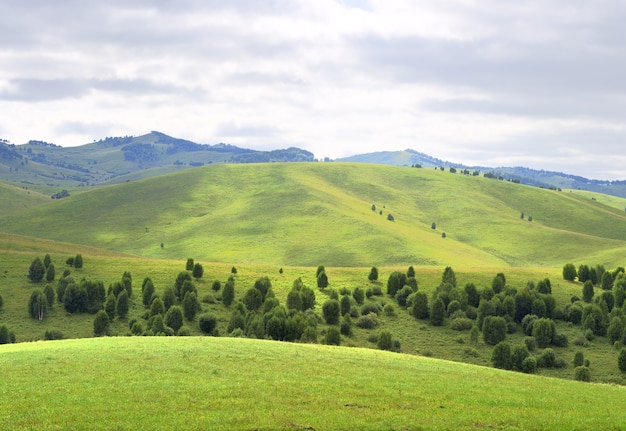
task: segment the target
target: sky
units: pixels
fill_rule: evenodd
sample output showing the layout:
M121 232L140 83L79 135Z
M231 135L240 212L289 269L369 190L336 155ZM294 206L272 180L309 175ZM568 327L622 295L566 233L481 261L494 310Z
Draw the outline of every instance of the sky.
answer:
M595 179L626 180L626 3L622 0L521 0L513 2L496 0L222 0L109 0L103 3L74 0L0 0L0 137L18 145L34 138L64 146L82 145L109 136L141 135L154 130L203 144L227 143L260 150L295 146L332 159L369 152L413 149L450 162L494 167L517 166L559 171Z

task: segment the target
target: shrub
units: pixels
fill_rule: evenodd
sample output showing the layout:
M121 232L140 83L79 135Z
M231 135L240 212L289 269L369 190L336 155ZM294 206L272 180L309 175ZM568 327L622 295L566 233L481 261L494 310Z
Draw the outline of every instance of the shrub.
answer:
M577 351L574 356L573 365L575 367L583 366L584 362L584 356L583 352L579 351Z
M378 335L377 341L377 345L378 349L383 350L391 350L393 346L393 341L391 332L387 330L381 330Z
M140 321L135 321L131 327L130 330L133 335L142 335L144 332L144 330L143 326Z
M31 294L29 302L29 313L32 318L39 320L43 320L48 308L48 302L46 297L40 289L35 289Z
M206 304L215 304L217 301L214 295L210 293L206 293L202 298L202 302Z
M229 307L232 303L234 299L235 293L235 283L234 279L230 278L225 284L222 293L222 302L224 306Z
M352 321L349 315L350 314L344 314L340 324L340 330L341 334L348 337L352 335Z
M322 309L323 317L327 324L331 325L335 325L339 322L340 310L340 305L338 301L332 299L327 301L323 304Z
M185 326L182 326L178 331L178 336L190 336L190 331L189 327ZM232 333L231 335L233 335Z
M126 289L118 295L116 303L116 313L119 318L124 318L127 316L129 309L129 302L128 295Z
M183 309L179 306L172 306L167 312L165 316L164 323L173 329L176 334L184 324L183 319Z
M427 295L423 292L418 291L415 295L415 297L411 311L411 313L415 318L420 319L424 319L429 317L429 312L428 299Z
M344 294L341 298L340 303L340 314L343 315L350 312L351 304L352 304L350 296Z
M474 326L474 322L470 319L466 318L456 318L452 320L451 324L451 328L458 331L469 330Z
M511 349L509 343L505 342L500 342L496 344L492 352L491 361L494 367L507 370L511 369L512 362L511 353Z
M536 373L537 369L537 361L534 357L530 356L529 356L523 360L521 366L521 371L528 374L532 374Z
M383 310L386 316L390 317L394 317L396 315L395 310L392 304L386 304Z
M74 259L73 264L74 267L78 269L79 269L83 267L83 259L82 254L77 254Z
M378 270L376 267L372 267L368 276L368 280L371 281L377 281L378 279Z
M337 328L333 326L329 327L324 338L325 344L330 345L335 345L339 346L341 343L341 336L338 328Z
M327 275L325 271L321 271L317 277L317 284L318 288L324 288L328 287L328 283L329 284Z
M525 345L530 352L536 351L537 345L536 341L534 337L525 337L524 342Z
M486 344L495 345L503 341L506 337L506 322L504 318L499 316L488 316L484 319L483 326L483 338Z
M44 339L47 340L59 340L63 339L64 335L60 330L56 330L52 329L53 330L46 330L44 334Z
M521 322L522 330L523 331L525 335L530 336L532 335L533 328L535 321L539 318L535 315L529 314L525 316L524 317Z
M44 278L46 269L42 261L38 256L32 262L29 268L28 275L29 280L35 283L41 282Z
M361 308L361 315L367 315L373 313L377 315L381 312L381 309L379 305L373 302L368 302L370 303L364 304Z
M387 282L387 294L391 296L395 297L396 293L406 284L407 278L404 273L397 271L393 271L390 275Z
M607 336L608 336L611 343L622 340L622 336L624 332L624 327L623 323L622 318L618 317L613 317L610 322L607 332Z
M563 275L563 279L570 281L574 281L577 276L577 272L576 268L573 263L569 263L565 265L564 265L562 273Z
M16 339L14 334L13 331L9 330L7 326L5 325L0 325L0 344L4 344L15 343Z
M377 285L373 285L371 289L372 289L372 294L375 296L382 296L383 294L381 286Z
M199 322L199 328L204 334L213 335L217 327L217 318L213 314L209 313L205 313L201 315L198 320Z
M187 292L182 302L183 312L185 319L189 321L193 321L196 317L196 313L201 309L201 306L197 299L197 296L195 292Z
M442 326L445 318L445 304L439 297L433 304L430 313L430 318L432 326Z
M263 295L259 289L253 287L248 289L244 295L242 301L246 307L248 311L254 311L258 310L261 306L263 302Z
M564 334L559 334L555 333L552 339L551 344L556 347L567 347L568 345L568 337Z
M590 371L588 367L582 366L577 366L575 369L575 374L574 378L578 381L589 382L591 379Z
M457 300L451 300L447 307L447 312L448 316L450 316L454 313L462 308L461 303Z
M480 332L479 328L475 325L471 327L470 334L470 339L472 343L473 344L477 344Z
M408 296L412 294L413 292L412 288L410 286L406 285L396 292L395 298L398 303L399 306L404 307L407 305L407 300Z
M94 335L99 336L108 335L109 331L110 322L108 314L103 310L101 310L96 313L93 324L94 330Z
M551 342L556 331L555 327L555 323L550 319L544 318L540 318L535 321L532 328L532 335L537 341L538 347L543 348L547 347Z
M512 370L523 371L522 364L525 359L531 355L525 345L516 346L513 350L511 357L512 366Z
M550 348L544 349L537 362L538 367L543 368L551 368L555 366L556 360L556 355L554 351Z
M376 314L372 313L369 314L364 316L360 316L356 324L359 327L363 329L371 329L377 326L378 322Z
M618 367L620 371L625 372L626 372L626 348L622 348L618 357Z

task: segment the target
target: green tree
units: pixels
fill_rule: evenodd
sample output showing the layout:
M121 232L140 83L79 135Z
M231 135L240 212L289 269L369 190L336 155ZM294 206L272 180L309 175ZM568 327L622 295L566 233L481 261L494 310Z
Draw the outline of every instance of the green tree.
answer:
M528 349L525 345L521 345L515 347L512 352L511 357L512 369L518 371L523 371L522 363L526 358L530 356Z
M322 271L317 277L317 284L318 288L324 288L328 287L329 281L328 283L328 278L325 271Z
M184 298L184 294L182 292L182 288L185 282L187 281L191 282L191 278L190 274L186 271L181 271L177 276L174 286L174 291L176 295L178 298L182 299Z
M129 271L125 271L122 277L122 283L127 292L129 298L132 297L132 276L130 272Z
M495 345L492 354L491 361L494 367L502 369L509 370L512 368L512 358L511 349L509 343L502 341Z
M613 317L610 321L607 331L607 335L609 339L612 344L617 341L621 341L623 336L624 330L624 326L623 321L621 317Z
M88 299L87 293L86 289L82 286L78 286L75 284L69 284L66 289L64 295L64 309L70 313L76 313L83 312L87 311Z
M155 287L150 277L146 277L142 284L142 302L145 307L149 307L155 293Z
M235 283L234 278L230 277L224 286L222 293L222 302L224 306L229 307L232 303L234 299L235 295Z
M591 280L590 281L589 279L584 282L582 294L583 294L583 301L590 303L594 295L594 286Z
M406 285L407 279L406 275L404 273L397 271L393 271L390 275L387 282L387 294L395 298L396 293L405 285Z
M418 291L415 295L415 297L413 301L413 305L411 309L411 313L415 318L420 319L425 319L429 317L429 312L428 297L424 292Z
M486 316L483 322L483 339L486 344L495 345L505 340L506 336L506 321L503 317L497 316Z
M164 323L171 328L177 333L184 323L183 318L183 309L179 306L172 306L167 312L165 316Z
M77 254L74 259L74 267L78 269L79 269L83 267L83 259L82 254Z
M444 321L446 312L445 309L445 305L443 301L438 297L433 303L430 312L430 318L432 326L442 326Z
M383 329L379 333L377 339L377 345L378 349L383 350L391 350L393 346L393 341L391 332L388 330Z
M442 284L449 284L453 286L454 287L456 287L456 275L454 271L450 266L446 267L443 274L442 275Z
M3 344L15 343L16 339L14 334L11 330L10 331L6 325L0 325L0 345Z
M504 280L501 277L497 276L492 280L492 288L495 294L498 294L504 290L505 284Z
M590 279L590 269L588 265L582 264L579 267L577 275L580 282L583 283Z
M55 292L51 285L47 284L44 289L43 292L46 298L48 305L49 309L50 308L54 305L55 296ZM0 308L1 306L1 300L0 298Z
M201 264L199 263L195 263L193 267L193 269L192 274L195 279L199 279L202 278L203 274L203 268Z
M368 280L372 282L378 280L378 270L376 267L372 267L368 276Z
M584 355L582 351L577 351L575 354L573 362L574 367L584 366Z
M252 287L253 288L248 289L244 295L242 300L248 311L254 311L258 310L261 306L263 302L263 296L261 292L256 288Z
M573 281L575 280L577 276L577 272L575 267L573 263L569 263L564 265L562 273L563 275L563 279L564 279L568 281Z
M109 332L110 322L108 314L103 310L101 310L96 313L93 324L94 330L94 335L99 336L108 335Z
M46 269L43 263L39 257L36 257L32 262L29 268L28 277L32 282L37 283L41 282L44 278Z
M263 301L267 298L268 294L270 294L272 286L271 281L268 276L266 276L258 278L255 282L254 287L255 288L261 293L262 301Z
M341 320L340 327L340 331L343 335L348 337L352 335L353 331L352 330L352 321L349 315L350 314L344 314Z
M325 344L330 345L335 345L339 346L341 343L341 339L340 332L338 328L334 326L330 326L332 327L329 327L326 333L324 341L325 341Z
M117 303L116 296L112 293L110 293L107 297L105 304L104 309L109 319L109 321L113 320L115 316L115 311Z
M464 288L466 295L467 293L467 297L468 305L469 305L473 307L478 307L480 298L480 296L476 287L473 283L467 283Z
M37 289L32 292L29 302L29 313L31 317L36 319L40 321L43 320L48 307L48 302L46 297L41 290Z
M289 310L293 310L300 311L302 310L302 298L300 292L297 290L292 289L288 294L287 297L286 305Z
M185 319L189 321L193 321L195 319L197 312L200 308L200 305L197 299L197 296L195 292L187 292L183 300L182 305Z
M176 296L173 288L171 287L167 287L164 289L162 301L166 311L170 309L172 306L176 304ZM191 291L193 292L193 288Z
M316 270L316 278L323 272L325 272L325 266L323 265L319 265Z
M300 290L300 294L302 299L302 311L305 311L309 309L313 309L316 303L316 299L314 290L304 285Z
M553 337L556 332L555 324L553 320L546 318L539 318L533 323L532 330L532 335L535 339L538 347L543 348L547 347L551 342Z
M47 267L46 273L45 277L47 282L51 282L54 281L56 275L55 270L55 268L53 264L49 264Z
M351 310L352 303L350 295L345 295L341 296L340 303L340 315L350 314L350 308Z
M334 325L339 322L340 312L340 306L339 301L330 299L325 302L322 307L323 316L326 323L330 325Z
M601 281L601 286L603 290L608 290L612 289L614 280L612 275L610 271L606 271L602 274Z
M163 316L165 312L165 308L164 303L161 298L157 297L155 297L151 303L149 316L151 317L159 314Z
M352 292L352 296L358 305L362 305L364 301L365 296L365 292L360 287L356 287Z
M414 277L415 277L415 271L413 266L409 266L406 274L407 278Z
M618 367L620 371L625 372L626 372L626 348L622 348L618 357Z
M192 271L194 267L194 259L192 258L188 258L186 264L186 270L188 271Z
M46 269L49 268L49 267L51 263L51 257L48 253L44 256L43 263Z
M124 318L128 315L129 307L129 300L128 295L126 289L118 295L116 302L116 313L119 318Z
M217 317L210 313L205 313L200 315L198 321L200 330L204 333L210 335L214 334L217 327Z

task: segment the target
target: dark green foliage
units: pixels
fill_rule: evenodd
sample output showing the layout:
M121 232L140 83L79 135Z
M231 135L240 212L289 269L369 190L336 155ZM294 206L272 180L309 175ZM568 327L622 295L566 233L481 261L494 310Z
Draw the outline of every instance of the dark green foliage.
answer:
M479 297L478 291L476 287L473 283L467 283L464 288L465 293L467 294L467 298L468 304L469 305L473 307L478 307L479 305L480 295Z
M165 313L165 308L164 303L161 298L157 297L155 297L152 302L150 308L150 312L149 314L151 317L157 315L164 315Z
M305 311L309 309L313 309L315 305L316 300L315 298L315 294L314 290L306 286L302 286L300 290L301 297L302 301L302 311Z
M575 354L573 362L574 367L576 367L583 366L584 362L584 355L582 351L577 351Z
M170 307L165 316L164 323L173 329L176 334L179 330L184 324L183 317L183 311L181 307L177 305Z
M612 291L603 291L600 297L600 301L604 302L607 306L608 312L611 312L615 304L615 298Z
M255 288L261 293L263 302L267 297L269 292L271 291L272 285L270 280L269 277L265 276L260 278L255 281L254 288Z
M46 269L51 265L51 257L47 252L45 256L44 255L43 263Z
M620 283L615 283L613 290L614 297L615 301L615 307L620 308L622 308L626 298L626 290L624 286L622 281L618 282Z
M182 302L182 305L185 319L192 322L195 318L197 313L201 308L201 306L197 299L197 296L195 292L187 292Z
M575 369L575 374L574 378L578 381L589 382L591 381L591 377L590 370L588 367L584 366L577 366Z
M141 335L144 333L144 329L142 324L138 321L135 321L131 327L130 330L132 335Z
M132 286L132 276L130 272L129 271L125 271L122 277L122 283L127 292L129 298L131 298L133 293Z
M430 321L433 326L442 326L445 319L446 310L445 312L445 305L443 301L438 297L433 303L430 312Z
M107 297L105 304L104 309L111 322L114 319L115 315L115 311L117 303L116 298L113 294L114 293L110 293Z
M478 327L482 330L484 321L486 317L491 316L496 316L496 306L492 301L481 298L477 314L477 323Z
M544 318L540 318L533 322L532 329L532 336L536 339L538 347L543 348L547 347L551 342L554 335L556 333L555 324L551 319Z
M222 302L224 306L229 307L232 303L234 299L235 293L235 282L233 278L231 277L225 284L223 289L222 296Z
M498 294L504 290L505 284L504 280L500 277L496 276L492 281L492 288L495 294Z
M50 284L47 284L44 288L43 292L46 298L48 305L49 309L53 306L55 298L55 294L54 290ZM0 300L0 308L1 306L1 298Z
M36 257L32 262L29 268L28 275L29 280L35 283L41 282L44 278L46 269L43 263L39 257Z
M76 258L72 257L68 257L66 261L66 264L70 266L73 266L74 264L74 259Z
M54 281L56 275L55 268L53 264L50 264L47 268L45 277L47 282L51 282Z
M497 316L486 316L483 322L483 339L486 344L495 345L505 340L506 336L506 321L503 317Z
M367 315L371 313L378 315L380 314L381 310L380 306L373 302L372 302L364 304L361 308L361 314L363 315Z
M340 310L340 303L336 300L327 300L322 307L323 316L326 323L330 325L334 325L339 322Z
M618 317L613 317L610 321L607 331L607 335L611 344L615 343L617 341L621 341L623 337L624 330L624 326L622 318Z
M151 304L152 298L155 292L155 288L151 278L147 277L143 280L142 287L142 302L145 307L147 307Z
M451 328L458 331L469 330L473 328L474 324L473 320L467 318L457 317L459 318L454 318L451 323Z
M442 275L442 284L449 284L453 286L454 287L456 287L456 275L454 271L450 266L446 267Z
M407 277L406 286L412 287L411 288L414 293L415 292L418 290L418 283L415 277Z
M494 367L507 370L511 369L512 365L512 361L511 350L509 343L505 342L500 342L496 344L492 352L491 361Z
M188 258L186 264L186 270L188 271L192 271L194 267L194 259L192 258Z
M588 304L583 308L582 321L583 328L588 329L592 331L594 335L598 336L602 336L606 335L607 324L605 316L602 309L599 305L595 304Z
M14 334L13 331L9 330L7 326L5 325L0 325L0 345L3 344L15 343L16 339Z
M170 309L172 306L176 304L176 296L174 290L175 289L171 287L167 287L164 289L162 301L166 311Z
M126 289L118 295L116 302L116 315L120 318L126 318L128 314L129 308L129 300L128 295Z
M316 270L316 278L323 272L325 272L325 268L324 265L319 265Z
M149 319L148 323L148 327L151 332L155 335L166 334L166 327L164 323L163 314L156 314Z
M573 281L575 280L577 276L577 272L575 267L573 263L569 263L564 265L562 273L563 275L563 279L564 279L568 281Z
M384 307L384 311L385 315L389 317L393 317L396 316L395 310L392 304L386 304Z
M621 372L626 372L626 348L622 348L619 354L618 359L618 367Z
M340 314L342 315L349 314L351 307L352 303L351 298L349 295L343 295L340 300Z
M235 275L237 274L237 270L235 266L234 265L231 269L231 274Z
M412 288L410 286L406 285L396 292L395 296L396 300L401 307L405 307L407 304L407 300L408 296L412 294L413 292Z
M219 291L221 288L221 282L218 280L214 280L211 287L213 291Z
M293 310L300 311L302 310L302 298L300 292L297 290L292 289L288 294L287 297L286 305L289 310Z
M530 356L530 354L525 344L520 346L516 346L513 350L511 356L511 361L512 369L518 371L523 371L523 362L526 358Z
M588 265L582 264L579 267L577 275L578 275L578 279L581 283L585 283L586 281L590 279L590 269Z
M601 286L603 290L608 290L612 289L614 280L612 275L610 271L606 271L602 274L601 281Z
M123 282L122 281L119 281L115 282L110 285L107 293L113 294L116 298L118 296L121 291L125 290L125 286Z
M317 284L318 288L324 288L328 287L328 278L325 271L322 271L317 277Z
M506 296L503 301L502 303L502 307L505 315L511 318L512 319L514 319L516 309L515 300L513 296Z
M551 341L551 344L556 347L567 347L568 345L568 337L564 334L562 334L554 333L553 337Z
M59 330L51 329L50 330L46 330L44 334L44 340L60 340L64 338L64 334Z
M246 307L248 311L254 311L258 310L261 306L263 302L263 295L258 289L253 287L247 290L242 299L242 301Z
M216 316L210 313L205 313L200 315L198 320L200 329L204 334L213 335L217 327L218 322Z
M533 293L528 289L524 289L515 294L515 306L516 304L515 321L520 324L522 320L527 314L531 314L532 308L532 303L535 297L534 291Z
M357 304L359 305L363 304L365 297L365 293L363 289L359 287L357 287L353 290L352 295Z
M352 335L352 321L349 315L350 314L346 314L342 317L340 325L340 330L341 334L348 337Z
M110 323L109 317L104 310L101 310L96 313L93 324L94 330L94 335L99 336L108 335L109 331Z
M393 340L391 332L388 330L383 329L379 332L377 340L377 345L378 349L383 350L391 350L393 346Z
M78 311L85 311L89 313L94 314L101 309L104 301L106 297L104 285L103 281L92 281L84 279L80 281L80 288L86 292L86 309L81 309Z
M427 295L423 292L418 291L415 296L411 310L411 314L417 319L425 319L429 317L429 308L428 299Z
M83 259L82 254L77 254L75 257L73 262L73 266L77 269L79 269L83 267Z
M231 333L238 328L245 331L245 317L240 310L236 309L232 312L227 328L227 333Z
M29 302L29 313L31 317L40 321L43 320L48 308L48 302L46 297L41 290L37 289L31 293L31 296Z
M393 271L390 275L387 282L387 294L391 296L395 297L396 293L406 284L407 277L404 273L397 271Z
M450 316L456 312L460 310L462 311L461 303L457 300L453 300L449 302L446 312L447 310L447 315Z
M532 335L533 328L534 324L538 318L538 316L531 314L524 316L521 323L522 329L525 335L530 336Z
M537 366L540 368L552 368L555 366L557 358L555 352L550 348L544 349L537 362Z
M379 322L378 323L377 315L373 313L368 313L370 314L360 316L357 321L356 325L361 328L364 329L372 329L377 326Z
M78 286L75 284L69 284L65 290L64 295L64 309L70 313L74 313L83 312L87 310L88 298L86 289L82 286Z
M582 294L583 296L583 301L589 303L592 299L594 295L594 286L591 280L588 280L584 282Z
M530 356L529 356L522 361L521 367L521 371L528 374L532 374L536 373L538 365L537 366L537 361L534 357Z
M389 221L394 221L394 218L392 214L388 214L387 219Z
M324 340L325 344L330 345L334 345L339 346L341 343L341 337L340 332L338 328L333 326L334 327L329 327L326 333Z
M531 307L531 313L539 317L540 318L544 318L547 316L545 303L542 298L537 298L533 300Z
M183 271L178 274L174 285L174 292L177 297L181 299L184 298L184 293L182 292L183 286L185 282L191 282L192 280L191 276L187 271Z
M550 280L546 278L546 279L542 280L538 282L536 288L538 293L543 294L550 294L552 293L551 288L551 284Z
M413 266L409 266L406 274L407 278L413 277L414 279L415 275L415 271Z

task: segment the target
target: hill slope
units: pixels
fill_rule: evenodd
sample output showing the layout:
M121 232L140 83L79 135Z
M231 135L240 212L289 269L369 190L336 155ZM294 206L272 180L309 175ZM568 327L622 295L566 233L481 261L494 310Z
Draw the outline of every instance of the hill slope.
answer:
M568 261L605 263L610 266L621 265L626 247L626 213L578 194L540 189L511 183L430 170L359 164L285 164L217 165L194 169L155 178L85 191L60 200L49 200L36 207L0 217L2 229L9 232L94 246L152 257L183 258L190 256L207 261L315 266L321 263L338 266L400 265L519 266L561 266ZM390 213L395 221L387 220Z
M453 429L617 429L626 422L626 393L622 387L558 380L387 352L242 339L179 337L121 337L106 339L76 340L0 346L0 367L12 370L4 376L0 400L4 408L0 423L1 429L153 429Z

